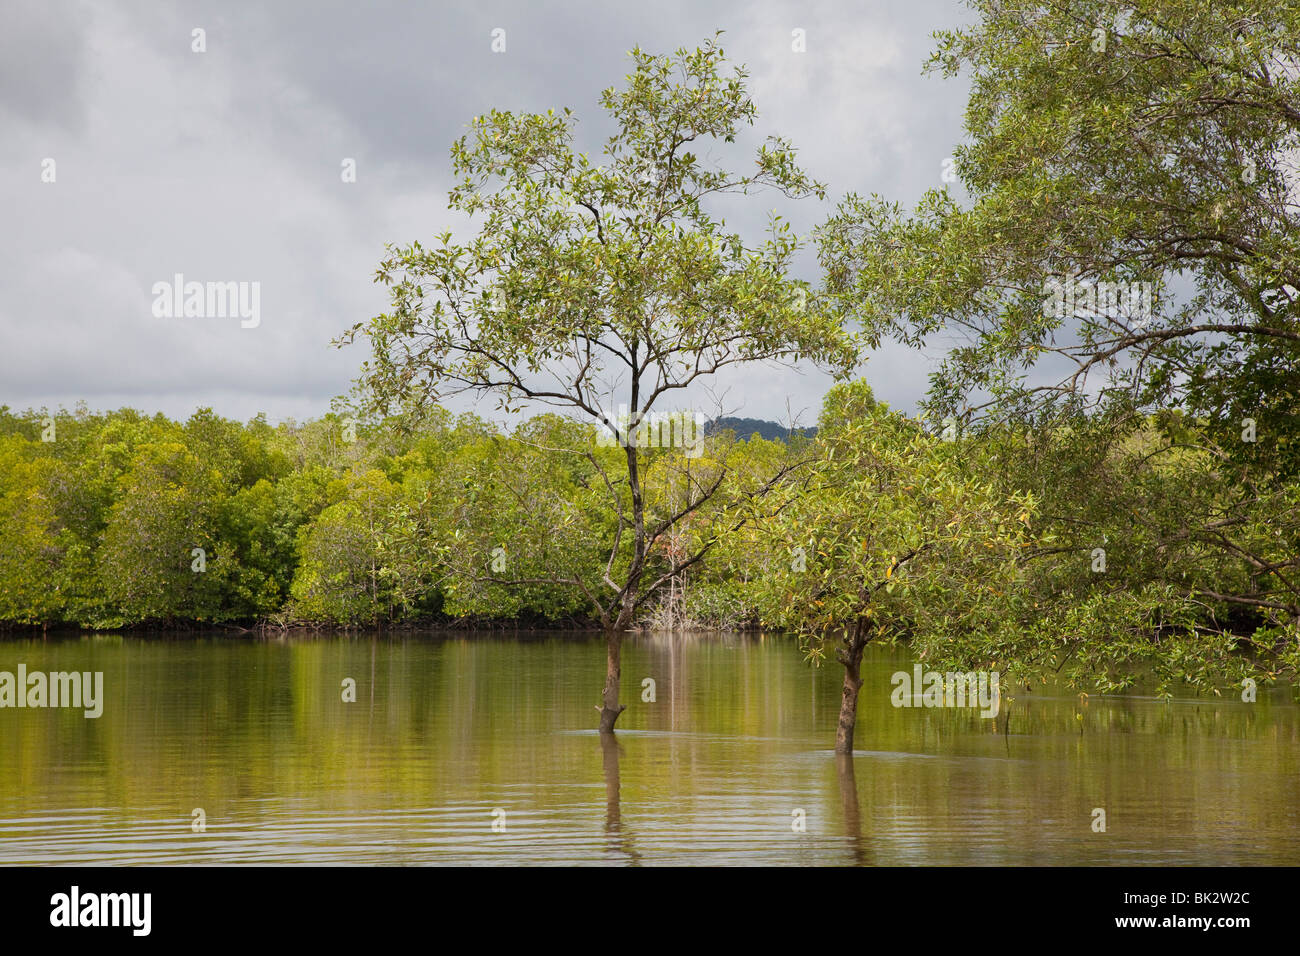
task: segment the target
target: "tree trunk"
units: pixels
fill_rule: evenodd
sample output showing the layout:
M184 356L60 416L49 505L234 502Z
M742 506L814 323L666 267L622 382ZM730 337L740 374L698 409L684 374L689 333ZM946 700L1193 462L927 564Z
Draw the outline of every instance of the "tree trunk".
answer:
M612 733L617 718L626 707L619 704L619 694L621 671L621 643L623 635L621 629L613 628L606 632L607 656L607 672L600 710L599 730L603 734Z
M836 737L835 752L839 754L852 754L853 750L858 696L862 684L860 669L864 648L867 642L865 636L865 621L860 618L846 649L839 655L845 669L841 705Z

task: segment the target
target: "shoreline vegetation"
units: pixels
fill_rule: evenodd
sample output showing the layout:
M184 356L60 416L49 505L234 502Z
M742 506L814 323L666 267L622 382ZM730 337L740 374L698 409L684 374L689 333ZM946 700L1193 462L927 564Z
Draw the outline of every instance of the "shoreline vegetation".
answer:
M546 522L560 509L581 510L593 476L572 473L573 450L546 449L544 441L578 439L577 455L602 452L595 431L551 415L530 419L510 434L473 415L453 416L439 408L418 418L359 425L354 418L333 414L301 424L291 421L272 427L262 415L243 425L201 409L184 423L130 409L94 414L83 403L75 410L13 412L0 406L0 537L0 634L80 631L151 633L212 628L239 633L424 628L454 631L599 630L602 622L583 608L578 587L534 586L521 596L508 587L512 564L540 573L555 556ZM757 620L689 618L657 608L631 623L629 631L658 626L694 630L751 629ZM587 525L569 541L589 544L587 558L608 542L610 526ZM704 439L711 447L749 447L729 429L709 428ZM785 444L760 438L756 427L754 454L785 455ZM774 433L780 426L746 420ZM664 453L682 460L680 447Z
M378 632L492 633L603 630L584 604L583 576L597 582L618 526L590 497L603 491L590 458L624 451L598 446L596 430L550 414L524 420L508 432L478 417L438 409L365 422L342 414L273 426L260 416L243 425L201 409L184 422L128 410L94 414L83 405L72 411L0 411L0 638L97 632L137 635L223 631L234 637ZM671 446L644 450L654 482L647 513L667 513L688 476L725 462L749 483L754 474L792 473L749 524L735 529L734 506L701 512L650 551L651 569L670 568L673 551L713 542L705 559L669 578L627 630L784 633L811 658L851 661L869 641L907 640L919 654L957 666L1009 666L1013 656L1083 685L1122 690L1134 669L1153 660L1160 679L1205 690L1288 677L1285 644L1267 641L1293 627L1283 611L1229 600L1261 587L1250 561L1176 531L1238 489L1233 474L1216 459L1175 450L1161 429L1195 424L1154 419L1130 428L1123 443L1109 448L1085 422L1043 437L1003 428L953 440L874 401L864 383L833 388L814 436L796 433L788 443L710 429L698 458ZM850 580L878 579L864 615L851 602L823 611L831 597L855 595ZM1288 546L1263 516L1256 545ZM1189 666L1188 646L1214 649ZM1224 594L1217 606L1188 595ZM870 499L852 489L868 481Z
M45 624L21 624L0 621L0 639L42 636L111 635L142 637L202 634L219 631L227 632L232 636L276 636L300 634L344 635L363 632L382 635L412 633L498 635L508 633L600 634L600 622L590 618L572 618L563 620L535 619L468 619L437 617L390 622L349 624L330 622L295 621L280 624L267 621L213 623L186 619L139 623L113 628L89 628L69 623ZM696 634L723 633L756 633L765 630L757 625L735 627L685 626L672 629L677 632ZM628 633L643 633L657 630L653 626L643 625L632 629Z

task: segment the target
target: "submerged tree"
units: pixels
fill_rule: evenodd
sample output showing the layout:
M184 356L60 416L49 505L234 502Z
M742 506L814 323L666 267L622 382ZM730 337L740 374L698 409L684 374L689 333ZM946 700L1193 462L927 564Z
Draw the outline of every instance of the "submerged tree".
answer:
M794 630L809 658L819 661L832 653L845 670L835 748L838 753L852 753L864 650L871 641L910 637L921 657L996 665L989 643L978 639L995 631L1008 603L1016 600L1017 558L1027 542L1035 503L1030 495L1004 492L987 481L988 455L980 446L950 442L927 434L921 426L875 401L867 384L860 381L832 389L825 401L816 442L820 455L803 479L783 485L785 504L774 519L752 523L750 530L788 557L754 585L765 620ZM975 650L973 656L953 652L961 643Z
M463 243L444 233L432 248L417 243L390 249L376 276L392 290L392 310L346 332L340 345L364 335L374 349L361 377L373 408L418 407L461 392L494 398L502 410L542 404L608 430L622 454L614 471L588 448L576 449L599 467L616 524L593 605L606 633L607 673L600 711L600 730L611 731L619 714L621 637L650 593L701 558L708 545L653 567L654 546L683 518L698 511L721 487L725 465L704 472L677 511L655 515L648 510L645 477L664 433L653 417L730 365L804 359L843 371L854 362L850 339L788 273L800 242L777 216L765 241L748 242L707 209L716 197L771 187L792 198L824 193L798 166L789 143L769 137L749 172L735 172L700 156L711 145L724 151L757 116L740 67L724 73L724 56L716 37L695 50L664 58L633 50L634 68L624 89L607 88L601 102L616 126L596 163L572 146L575 120L570 111L524 114L495 111L479 118L451 151L459 183L450 191L450 208L478 218L479 230ZM659 428L659 441L644 442L647 426Z

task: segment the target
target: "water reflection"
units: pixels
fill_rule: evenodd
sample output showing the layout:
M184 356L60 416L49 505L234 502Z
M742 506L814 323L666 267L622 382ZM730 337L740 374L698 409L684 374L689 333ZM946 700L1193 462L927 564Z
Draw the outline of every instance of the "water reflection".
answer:
M862 830L860 801L856 779L854 757L846 753L835 753L835 759L840 795L845 824L845 832L855 865L868 865L872 862L868 842L864 837Z
M0 862L177 862L754 864L1300 863L1300 717L1284 691L1247 704L1232 700L1079 697L1067 690L1004 688L1002 713L988 720L973 710L892 707L890 675L912 666L904 655L878 651L864 659L856 753L850 760L832 754L840 674L808 667L787 641L776 637L641 636L628 640L623 659L623 715L613 740L595 733L594 712L604 675L603 646L588 636L365 636L262 641L221 636L144 640L120 636L0 642L0 669L104 671L105 713L94 721L67 710L0 710ZM1108 832L1091 832L1091 813L1106 808ZM356 682L356 700L345 704L340 689L348 677ZM790 828L794 809L806 811L806 833ZM196 807L206 813L206 832L190 827ZM506 811L504 831L492 830L494 809ZM655 681L654 701L641 699L644 679Z
M641 859L634 845L632 835L623 828L621 812L620 781L620 747L616 734L603 733L598 735L601 747L606 796L605 831L609 839L609 849L625 857L630 864L639 866Z

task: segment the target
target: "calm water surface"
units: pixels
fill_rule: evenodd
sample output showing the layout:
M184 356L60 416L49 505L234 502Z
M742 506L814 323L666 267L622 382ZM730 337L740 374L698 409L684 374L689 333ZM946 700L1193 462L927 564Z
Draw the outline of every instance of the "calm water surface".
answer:
M200 639L77 638L0 642L0 671L103 671L106 703L100 719L85 719L79 710L0 709L0 863L659 864L1300 864L1300 713L1286 692L1265 694L1253 705L1230 699L1079 698L1067 691L1004 692L1002 717L983 720L976 710L893 708L890 676L912 664L901 652L878 651L866 660L855 757L839 762L831 751L839 697L839 668L812 669L783 637L630 637L624 656L624 712L616 746L603 746L595 726L604 648L590 637L384 636L260 641L219 636ZM1093 808L1106 810L1106 833L1092 832ZM356 703L341 700L346 677L356 681ZM644 678L655 680L655 702L642 701ZM206 832L191 828L195 808L205 811Z

